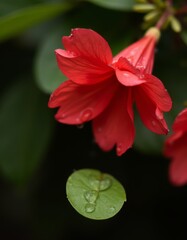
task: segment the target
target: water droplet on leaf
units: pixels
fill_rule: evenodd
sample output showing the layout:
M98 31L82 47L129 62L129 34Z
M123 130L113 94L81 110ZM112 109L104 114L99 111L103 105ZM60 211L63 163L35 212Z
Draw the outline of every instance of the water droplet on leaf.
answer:
M91 203L87 203L85 206L85 210L87 213L91 213L95 211L95 206L96 208L95 204Z
M112 180L110 178L106 178L100 181L100 189L98 190L103 191L109 188L109 186L110 188L112 184Z
M94 176L91 175L89 178L89 181L91 188L97 191L99 190L99 187L100 183L99 179L98 179Z
M86 191L84 195L85 199L90 203L95 203L98 197L98 192L94 190L88 190L90 191Z
M110 212L112 212L116 211L116 208L113 206L112 205L109 209Z

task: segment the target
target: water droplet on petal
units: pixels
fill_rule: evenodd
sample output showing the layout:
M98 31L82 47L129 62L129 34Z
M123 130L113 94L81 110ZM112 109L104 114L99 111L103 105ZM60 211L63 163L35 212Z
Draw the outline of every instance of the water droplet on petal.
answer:
M151 122L153 126L156 126L156 123L157 122L153 121Z
M91 213L95 211L95 209L96 205L92 203L87 203L85 206L85 210L87 213Z
M86 191L84 195L85 199L90 203L95 203L98 197L98 192L94 190L88 190L90 191Z
M80 118L81 122L85 122L90 120L92 118L93 114L93 110L90 108L88 108L84 110L80 113Z
M97 132L102 132L102 128L100 126L98 129L97 127Z
M107 178L104 179L100 181L100 189L98 190L103 191L111 187L112 184L112 180L111 179L107 177Z
M122 152L122 144L118 144L116 150L118 155L119 153L119 156Z
M134 58L131 56L132 57L128 57L127 60L131 63L132 63Z
M123 72L123 76L127 77L128 79L129 75L129 74L125 72L124 74Z
M140 79L144 79L145 77L145 75L144 74L140 74L139 77Z
M64 119L66 116L66 114L64 112L60 117L62 118L60 119Z
M145 65L144 67L141 63L141 65L136 65L136 68L140 70L141 71L143 71L145 69Z
M155 113L156 113L157 118L160 120L161 120L165 117L163 117L163 113L157 108Z

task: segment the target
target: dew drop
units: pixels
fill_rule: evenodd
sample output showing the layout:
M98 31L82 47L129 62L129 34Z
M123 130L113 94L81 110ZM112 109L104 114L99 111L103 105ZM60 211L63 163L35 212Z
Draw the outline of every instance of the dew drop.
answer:
M110 212L112 212L116 211L116 208L113 206L112 205L109 209Z
M119 155L121 154L122 150L122 144L118 144L116 150Z
M98 129L97 127L97 132L102 132L102 128L100 126Z
M83 110L80 114L80 118L81 122L84 122L90 120L93 114L93 110L90 108Z
M142 65L137 65L136 68L137 68L141 71L145 69L146 68Z
M66 116L66 114L64 112L60 117L62 118L60 119L64 119Z
M144 74L140 74L139 77L140 79L144 79L145 77L145 75Z
M87 213L91 213L95 211L95 209L96 205L92 203L87 203L85 206L85 210Z
M131 63L132 63L134 59L131 55L131 57L128 57L127 60Z
M112 180L111 179L107 177L107 178L104 179L100 181L100 191L103 191L111 187L112 183Z
M163 113L157 108L155 113L156 113L157 118L160 120L164 119L163 118Z
M123 77L124 76L128 78L129 76L129 74L127 73L123 73Z
M96 178L94 176L90 176L89 179L90 186L95 190L98 191L100 186L100 181Z
M84 195L85 198L88 202L93 204L94 203L95 203L98 197L98 192L94 190L88 190L90 191L86 191Z
M153 121L151 122L153 126L156 126L156 123L157 122Z

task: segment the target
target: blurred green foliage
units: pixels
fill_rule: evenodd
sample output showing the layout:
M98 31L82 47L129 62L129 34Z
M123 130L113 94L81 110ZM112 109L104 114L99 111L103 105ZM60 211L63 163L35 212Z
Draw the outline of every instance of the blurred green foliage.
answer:
M54 118L55 110L48 109L47 105L50 94L58 85L66 79L58 69L54 53L55 48L63 48L61 41L62 35L69 35L71 28L81 27L93 29L102 35L109 43L114 54L141 37L144 33L142 26L143 15L132 11L134 0L91 0L85 1L69 0L3 0L0 4L0 45L1 55L0 148L1 198L0 204L4 229L2 239L56 239L72 239L74 234L81 235L83 239L96 239L97 233L89 234L95 229L101 234L105 232L117 239L124 234L124 226L121 226L121 218L125 221L127 239L132 240L141 237L145 240L164 239L184 239L183 219L186 213L182 208L186 202L176 205L178 192L171 189L167 181L167 170L168 162L161 157L163 142L166 136L159 136L145 129L138 116L136 116L136 137L134 147L121 157L117 158L114 152L104 153L93 142L90 124L86 124L82 130L74 126L65 126L56 122ZM85 220L81 220L67 204L65 194L65 181L74 169L84 167L99 168L114 175L126 185L129 198L131 213L124 214L116 220L111 220L108 227L107 223L89 225ZM174 118L183 107L186 100L187 52L186 22L183 22L183 28L181 34L172 32L170 28L163 31L161 39L157 46L155 58L154 74L161 79L168 90L173 100L173 110L165 115L170 129ZM163 230L162 228L165 219L169 221L170 217L169 212L173 207L174 202L166 204L173 199L179 212L173 224L177 222L182 224L180 234L171 227L170 221ZM155 219L150 213L156 209L161 209L158 215ZM75 222L73 234L71 223L73 217ZM12 235L10 229L16 222L15 228ZM83 231L85 235L81 232L82 224L86 225ZM186 198L185 191L179 193ZM155 223L154 228L151 224L150 218ZM126 214L128 221L123 219ZM140 231L146 229L146 234ZM160 232L155 230L159 226ZM138 228L137 232L132 228ZM158 205L163 201L162 206ZM165 213L165 218L161 215Z

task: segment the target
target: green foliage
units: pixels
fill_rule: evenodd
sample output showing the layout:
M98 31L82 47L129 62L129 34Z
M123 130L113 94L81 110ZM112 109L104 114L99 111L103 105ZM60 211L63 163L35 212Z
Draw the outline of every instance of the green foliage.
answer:
M18 184L24 184L31 178L39 166L43 157L45 156L48 145L51 138L51 134L53 129L52 116L47 107L47 98L41 94L31 81L26 78L22 81L19 81L9 88L3 96L1 96L0 113L1 111L0 124L0 171L6 178Z
M64 27L60 27L55 30L56 31L50 32L50 34L42 42L37 55L36 57L35 68L36 81L38 85L41 90L47 93L50 93L58 87L61 83L67 79L65 75L60 71L57 65L54 51L58 48L62 48L62 42L61 40L63 35L69 35L69 28L65 30Z
M122 185L112 176L106 173L103 173L97 170L93 169L82 169L74 172L70 175L67 181L66 187L67 197L73 207L82 215L88 218L97 220L101 220L111 218L119 212L123 205L126 200L126 194L124 189Z
M93 2L91 3L98 4L100 6L113 9L118 10L124 10L122 11L127 10L125 11L129 10L132 10L132 6L134 5L135 1L133 0L125 0L127 1L121 0L114 0L116 1L112 0L86 0L91 2Z
M11 13L0 18L0 30L1 28L0 35L0 41L7 39L22 32L30 27L43 21L45 21L57 15L70 9L71 5L66 3L62 3L62 4L57 3L55 4L40 4L14 11Z
M181 37L186 45L187 45L187 30L185 30L181 32Z

